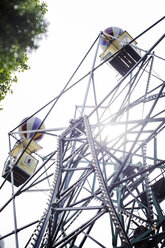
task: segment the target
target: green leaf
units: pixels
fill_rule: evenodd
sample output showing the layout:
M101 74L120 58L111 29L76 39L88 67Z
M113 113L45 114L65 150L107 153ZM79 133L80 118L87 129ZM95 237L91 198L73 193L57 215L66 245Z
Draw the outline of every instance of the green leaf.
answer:
M20 0L14 1L10 0L0 1L0 28L1 32L0 41L0 99L1 102L5 97L8 92L12 93L11 86L18 81L18 78L13 74L17 71L22 72L31 68L27 64L28 60L28 51L39 48L36 44L41 38L43 34L46 34L48 25L45 19L44 21L44 16L47 11L47 5L37 0L26 0L24 1Z

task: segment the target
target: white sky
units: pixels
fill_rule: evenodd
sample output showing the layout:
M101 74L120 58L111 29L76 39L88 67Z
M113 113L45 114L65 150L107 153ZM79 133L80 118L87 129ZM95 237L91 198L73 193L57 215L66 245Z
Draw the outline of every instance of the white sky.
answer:
M18 83L12 86L14 93L7 96L2 103L4 111L0 111L0 152L1 150L0 161L1 166L0 173L2 172L3 165L8 153L8 132L17 126L23 118L32 114L45 104L56 96L64 86L91 45L101 30L111 26L117 26L129 32L134 37L136 36L162 17L164 14L165 4L164 0L138 0L140 1L124 0L113 1L107 0L63 0L59 1L51 0L47 0L48 8L47 19L49 23L47 38L39 42L40 48L29 55L29 63L31 70L18 74ZM58 109L53 112L50 118L47 122L46 127L49 128L64 126L73 116L74 110L68 103L72 103L73 107L82 97L80 88L74 98L68 96L66 101L59 102ZM165 27L164 23L159 25L153 31L148 33L141 38L140 45L146 49L163 34ZM11 240L5 247L8 248L15 248ZM10 198L11 192L7 187L6 194ZM21 207L21 203L19 201L18 206L19 211L23 211ZM90 63L87 72L92 68ZM8 213L6 210L6 220L8 219ZM8 226L7 222L2 225ZM12 230L10 226L9 231Z

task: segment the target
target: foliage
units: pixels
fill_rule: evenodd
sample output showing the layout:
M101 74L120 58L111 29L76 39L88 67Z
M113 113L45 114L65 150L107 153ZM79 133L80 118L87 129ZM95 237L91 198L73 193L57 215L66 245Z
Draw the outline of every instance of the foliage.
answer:
M14 73L18 71L23 71L29 69L29 67L27 63L28 59L28 53L34 49L37 49L38 45L38 41L47 30L47 23L44 18L44 16L47 10L47 7L45 3L41 3L37 0L2 0L0 3L0 103L5 97L8 92L12 92L11 87L12 83L17 81L17 77Z

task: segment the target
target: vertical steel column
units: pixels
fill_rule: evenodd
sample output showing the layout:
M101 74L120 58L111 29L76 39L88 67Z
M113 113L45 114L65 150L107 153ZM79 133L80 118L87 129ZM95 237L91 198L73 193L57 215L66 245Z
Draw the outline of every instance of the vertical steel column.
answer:
M11 154L11 147L10 134L8 134L9 142L9 151L10 161L10 165L11 173L10 171L11 181L12 195L13 211L14 222L14 226L15 240L16 248L19 248L18 238L17 231L17 224L16 209L15 200L14 185L14 177L13 168L12 168L11 168L12 163ZM13 167L14 165L12 166Z
M99 47L100 46L100 42L101 32L98 39L98 42L94 58L91 71L90 70L90 75L88 83L86 90L85 96L84 99L83 106L82 104L81 116L83 116L86 103L87 99L90 86L91 82L91 80L93 77L93 72L97 56Z
M154 136L154 166L157 162L157 136Z

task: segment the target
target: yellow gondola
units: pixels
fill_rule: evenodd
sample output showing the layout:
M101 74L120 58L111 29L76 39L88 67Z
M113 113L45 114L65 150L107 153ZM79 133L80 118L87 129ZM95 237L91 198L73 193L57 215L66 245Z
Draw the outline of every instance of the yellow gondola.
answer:
M18 187L19 186L23 184L35 171L36 167L38 163L38 160L33 156L31 154L41 149L42 147L37 143L36 143L33 139L29 145L28 144L31 138L28 138L18 143L12 150L9 159L7 159L4 165L2 176L3 177L10 182L11 182L11 170L13 170L13 173L14 185Z
M108 63L113 67L123 76L135 65L137 61L139 61L141 57L139 49L136 46L136 41L134 41L130 44L128 44L129 42L133 40L133 39L127 31L123 31L119 28L115 27L111 27L104 31L102 37L101 45L103 50L103 52L100 56L103 60L107 60Z

